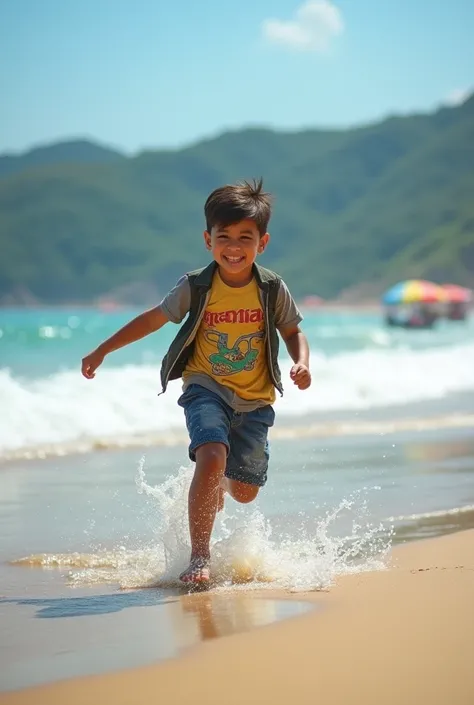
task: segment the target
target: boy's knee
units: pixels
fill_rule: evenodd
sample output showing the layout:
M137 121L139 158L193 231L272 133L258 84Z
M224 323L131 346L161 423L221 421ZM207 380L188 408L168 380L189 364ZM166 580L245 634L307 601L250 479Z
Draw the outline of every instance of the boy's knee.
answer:
M197 467L205 469L209 472L222 473L225 469L227 458L227 449L225 445L221 443L207 443L198 447L195 452Z
M245 483L227 478L227 487L229 492L235 501L246 504L252 502L256 497L259 491L259 487L258 486Z

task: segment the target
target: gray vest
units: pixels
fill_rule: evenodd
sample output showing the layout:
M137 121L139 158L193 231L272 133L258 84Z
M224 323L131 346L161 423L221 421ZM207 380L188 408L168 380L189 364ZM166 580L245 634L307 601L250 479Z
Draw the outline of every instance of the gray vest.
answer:
M209 299L214 274L218 264L214 261L206 267L187 273L191 292L191 300L189 313L184 323L179 330L162 361L161 372L162 394L166 391L167 385L170 380L181 378L187 362L192 354L196 335L205 312L206 306ZM280 369L278 363L279 338L275 322L275 312L280 283L280 278L276 273L254 264L253 273L256 281L262 293L266 339L267 363L271 380L278 391L283 394Z

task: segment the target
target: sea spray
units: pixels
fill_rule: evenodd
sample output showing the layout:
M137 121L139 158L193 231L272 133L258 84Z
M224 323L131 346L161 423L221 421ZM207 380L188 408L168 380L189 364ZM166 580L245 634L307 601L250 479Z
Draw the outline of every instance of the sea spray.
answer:
M338 575L383 568L386 556L391 544L392 530L390 525L370 524L370 494L380 488L359 490L312 518L300 512L301 526L296 524L277 536L270 520L264 516L256 501L253 505L238 505L228 498L223 511L218 514L211 551L212 588L216 590L277 588L292 591L307 591L327 588ZM115 547L97 550L92 553L31 556L18 562L69 569L68 582L73 586L107 583L126 588L158 587L163 588L178 587L177 577L188 561L190 552L187 511L187 498L194 467L184 467L157 486L147 484L144 457L138 464L135 481L138 493L146 495L154 521L154 539L137 547L137 536L134 549L119 544ZM345 527L351 527L349 532L338 533L337 523L342 519Z

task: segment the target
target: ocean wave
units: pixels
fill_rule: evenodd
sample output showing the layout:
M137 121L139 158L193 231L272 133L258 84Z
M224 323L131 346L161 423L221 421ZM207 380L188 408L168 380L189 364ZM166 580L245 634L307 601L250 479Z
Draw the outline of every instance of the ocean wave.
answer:
M436 510L427 512L409 514L405 515L393 516L388 517L386 521L390 523L405 522L415 522L425 520L456 516L468 513L474 512L474 504L470 504L464 506L447 509Z
M271 439L296 440L304 438L327 438L345 436L384 435L409 431L430 431L451 428L474 428L474 414L450 414L450 415L388 420L384 421L342 421L311 423L303 426L297 425L278 426L271 431ZM102 437L36 445L4 450L0 456L1 461L44 459L50 457L59 457L89 453L95 451L110 451L134 448L167 447L184 444L189 440L185 428L146 434L125 435L118 437Z
M159 370L157 365L144 364L101 368L93 382L85 380L78 370L58 372L46 377L30 380L15 376L7 369L0 370L0 454L4 456L37 451L48 447L67 448L119 447L158 438L163 443L182 438L184 426L182 410L175 404L182 388L179 382L173 382L165 395L159 396ZM304 427L309 429L308 415L317 412L365 410L445 397L454 393L474 390L474 343L415 351L405 348L387 349L373 348L329 356L316 351L312 353L311 364L314 385L303 394L291 384L288 377L290 363L287 359L282 365L285 383L285 396L275 402L282 434L291 424L284 424L284 417L296 419L304 417Z

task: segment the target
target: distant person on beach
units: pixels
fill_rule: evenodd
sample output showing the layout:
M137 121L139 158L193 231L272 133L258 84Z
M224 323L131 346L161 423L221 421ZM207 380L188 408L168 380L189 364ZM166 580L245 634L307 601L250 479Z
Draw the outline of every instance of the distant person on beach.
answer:
M240 503L252 502L266 482L269 457L268 430L274 423L275 390L283 393L280 370L278 364L279 332L293 361L290 377L298 389L305 390L311 385L308 342L299 327L302 317L286 285L277 274L256 264L257 255L263 253L269 242L268 225L271 215L271 200L261 181L220 187L211 193L204 206L206 228L204 235L205 246L212 253L213 261L207 267L185 274L158 306L139 315L82 359L82 375L91 380L107 354L157 331L169 321L180 323L187 316L163 360L161 370L162 389L164 393L169 380L183 378L183 392L178 401L184 412L190 438L189 457L196 463L188 501L191 554L189 566L179 575L182 583L202 583L210 580L210 539L217 511L222 509L225 491Z

